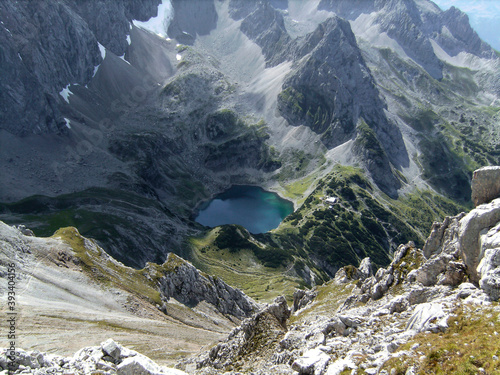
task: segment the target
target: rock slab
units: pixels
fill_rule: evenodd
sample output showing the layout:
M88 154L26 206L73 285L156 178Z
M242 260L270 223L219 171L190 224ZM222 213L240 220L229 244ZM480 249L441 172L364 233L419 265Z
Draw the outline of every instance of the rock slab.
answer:
M473 177L471 185L472 191L472 195L471 197L475 207L483 203L487 203L496 198L500 197L500 166L487 166L474 171Z

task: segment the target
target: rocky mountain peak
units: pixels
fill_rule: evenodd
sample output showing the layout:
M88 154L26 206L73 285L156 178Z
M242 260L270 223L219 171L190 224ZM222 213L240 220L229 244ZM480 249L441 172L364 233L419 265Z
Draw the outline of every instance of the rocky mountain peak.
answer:
M449 55L454 56L463 51L467 52L480 57L488 59L497 59L498 57L489 45L481 40L477 33L473 29L470 25L468 15L453 6L441 14L441 21L443 25L437 38L437 40L441 47L446 50Z
M273 7L267 0L265 1L252 2L231 0L229 7L231 16L236 20L243 18L241 22L240 29L244 34L262 48L262 52L266 60L268 66L274 66L284 61L287 57L287 53L291 39L286 29L283 16L281 12Z
M384 105L369 69L366 65L349 22L335 15L319 25L316 30L297 42L296 52L297 68L293 73L288 75L283 84L283 90L278 97L278 109L283 117L292 125L304 125L320 135L325 147L334 148L353 138L359 139L358 146L353 149L362 160L380 188L393 197L399 185L391 170L390 162L398 166L405 162L406 152L401 134L393 122L388 119L384 111ZM367 125L366 132L360 130L360 123ZM368 153L373 153L375 148L378 159ZM353 89L362 86L362 90Z

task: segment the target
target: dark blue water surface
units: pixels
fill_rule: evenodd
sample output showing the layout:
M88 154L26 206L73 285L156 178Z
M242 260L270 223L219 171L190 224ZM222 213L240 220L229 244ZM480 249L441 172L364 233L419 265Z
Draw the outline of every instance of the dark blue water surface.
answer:
M266 191L259 187L243 185L233 185L230 189L218 195L210 201L203 204L200 209L195 221L201 224L209 227L213 227L226 224L237 224L243 226L250 232L254 234L266 232L277 227L286 216L293 212L293 203L284 199L280 198L277 194Z

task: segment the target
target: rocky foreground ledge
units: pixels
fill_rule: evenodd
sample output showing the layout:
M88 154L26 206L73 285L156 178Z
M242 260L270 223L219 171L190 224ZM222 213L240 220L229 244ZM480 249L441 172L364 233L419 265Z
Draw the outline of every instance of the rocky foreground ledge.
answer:
M500 175L500 168L489 167L474 174L483 180L473 188L480 200L487 200L468 213L446 218L443 223L435 223L423 249L419 249L411 242L398 248L390 265L374 273L369 258L364 259L358 268L350 266L342 268L331 282L310 291L296 291L291 311L281 298L272 306L244 321L227 339L204 354L179 366L185 369L195 365L197 374L240 373L265 374L312 374L316 375L355 374L401 374L434 373L440 360L450 365L446 373L456 373L459 365L471 373L500 373L499 347L500 307L497 302L500 297L500 202L499 191L491 193L498 181L497 177L490 179L493 168ZM488 200L474 189L480 185L481 190L488 192ZM478 350L472 350L476 342L482 342ZM448 339L452 344L440 344Z
M0 353L0 367L7 370L0 372L3 374L33 374L37 375L60 374L83 374L110 375L114 374L123 375L181 375L186 373L182 371L157 365L149 358L135 351L122 346L111 339L108 339L99 346L82 348L71 357L66 357L34 351L28 352L21 350L17 350L16 356L15 366L9 368L9 356L12 354L6 349L2 349Z

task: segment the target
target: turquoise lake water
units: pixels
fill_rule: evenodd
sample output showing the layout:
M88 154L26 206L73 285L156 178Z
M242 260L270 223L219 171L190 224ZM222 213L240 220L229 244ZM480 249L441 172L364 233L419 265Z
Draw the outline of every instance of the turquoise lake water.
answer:
M286 216L293 212L293 203L281 198L277 194L266 191L259 187L243 185L233 185L230 189L218 195L213 199L203 204L200 208L198 215L195 219L196 222L209 227L213 227L226 224L237 224L243 226L250 232L255 234L266 232L277 227Z

